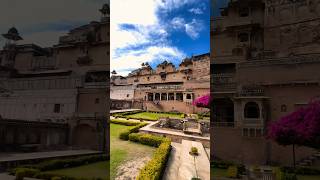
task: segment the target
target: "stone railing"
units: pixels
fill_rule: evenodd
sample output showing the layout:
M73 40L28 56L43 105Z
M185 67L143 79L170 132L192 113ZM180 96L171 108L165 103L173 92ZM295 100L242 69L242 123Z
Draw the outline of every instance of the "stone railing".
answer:
M241 96L263 96L264 94L264 90L259 88L255 88L257 89L242 89L238 95Z
M213 127L234 127L235 125L235 123L233 122L218 122L214 121L209 124Z
M274 66L282 65L299 64L304 63L302 64L309 63L320 63L320 53L319 55L305 56L296 56L280 58L265 59L263 60L250 61L237 64L237 68L258 67L256 66L271 66L276 65Z
M211 83L216 84L224 84L233 83L235 82L234 75L235 74L214 74L212 75L211 76Z
M211 83L213 87L213 92L222 91L235 91L236 89L236 83L234 78L234 74L214 74L212 75L211 76Z
M263 120L259 118L245 118L243 121L244 126L260 126L258 127L263 126Z

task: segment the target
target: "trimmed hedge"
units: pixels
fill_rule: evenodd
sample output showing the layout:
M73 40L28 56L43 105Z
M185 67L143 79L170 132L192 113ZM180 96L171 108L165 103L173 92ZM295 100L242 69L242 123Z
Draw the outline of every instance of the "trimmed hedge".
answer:
M135 133L139 132L139 129L147 125L149 123L139 123L139 124L131 128L130 128L127 130L121 133L120 132L119 138L123 140L129 140L129 136L131 133Z
M214 168L224 169L228 169L231 166L236 166L238 170L239 175L240 174L243 174L246 170L244 165L242 164L237 164L232 162L226 161L211 161L211 165L210 166Z
M157 180L161 179L162 173L166 165L167 160L169 156L171 148L171 142L169 139L165 138L164 138L163 142L160 145L156 150L151 160L141 169L139 174L137 178L137 180Z
M165 141L167 139L165 138L160 136L156 136L149 134L143 134L135 133L131 133L129 136L129 140L134 142L138 142L142 144L151 146L155 147L159 147L161 143Z
M42 162L38 164L32 165L24 165L11 171L11 173L16 174L17 170L22 168L35 169L42 171L45 171L59 169L74 167L96 162L103 161L107 160L107 156L104 154L102 155L93 155L75 158L69 159L56 159Z
M46 172L40 172L40 170L28 168L16 168L16 180L23 180L24 177L35 178L46 180L106 180L110 178L79 178L67 176L59 174L52 173Z
M126 120L118 120L114 119L109 121L114 124L118 124L128 126L135 126L140 124L141 122L132 121Z
M39 171L41 170L36 169L26 168L17 168L15 172L16 180L23 180L25 176L26 177L32 177L41 172Z
M229 166L227 170L227 176L230 178L237 178L238 176L238 167L233 165L231 166Z

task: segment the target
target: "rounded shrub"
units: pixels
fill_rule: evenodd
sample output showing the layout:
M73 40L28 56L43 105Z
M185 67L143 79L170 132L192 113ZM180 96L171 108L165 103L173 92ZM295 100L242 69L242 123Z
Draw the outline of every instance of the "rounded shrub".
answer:
M238 170L237 166L229 166L227 170L227 176L230 178L237 178L238 176Z

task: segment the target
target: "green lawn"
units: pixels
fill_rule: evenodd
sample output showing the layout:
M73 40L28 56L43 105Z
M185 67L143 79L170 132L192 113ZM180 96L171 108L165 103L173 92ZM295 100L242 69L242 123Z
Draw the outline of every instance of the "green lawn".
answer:
M210 172L211 177L227 177L227 169L212 168L211 167Z
M115 179L117 171L117 169L120 165L126 161L133 159L149 156L151 157L155 149L155 148L144 145L139 144L128 141L126 141L119 139L119 134L124 131L131 127L132 126L127 126L116 124L110 124L110 165L111 179Z
M86 165L72 168L58 169L60 170L45 171L47 172L57 174L64 175L77 178L82 178L80 177L87 178L98 178L109 179L106 177L109 177L109 162L107 161L101 161L103 162L99 162Z
M182 119L181 114L177 114L161 113L144 112L140 112L140 113L133 114L126 116L129 118L136 119L140 119L140 118L149 120L153 120L153 121L157 120L161 117L168 117L173 118Z

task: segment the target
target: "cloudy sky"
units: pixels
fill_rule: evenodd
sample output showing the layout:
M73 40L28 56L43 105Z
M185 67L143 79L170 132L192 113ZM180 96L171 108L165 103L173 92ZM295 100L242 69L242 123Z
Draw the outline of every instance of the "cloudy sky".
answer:
M67 33L71 29L78 26L86 24L91 21L96 20L100 20L100 12L98 11L104 3L108 2L110 0L0 0L0 34L6 33L10 27L14 26L17 28L24 40L18 43L34 43L43 46L50 46L57 43L60 36ZM2 48L5 42L1 35L0 40L0 48Z
M153 67L164 60L167 60L177 65L183 58L204 53L208 53L210 48L210 31L209 27L210 21L210 0L111 0L111 7L111 70L115 70L122 75L126 75L134 69L141 67L141 63L145 62L149 62Z

